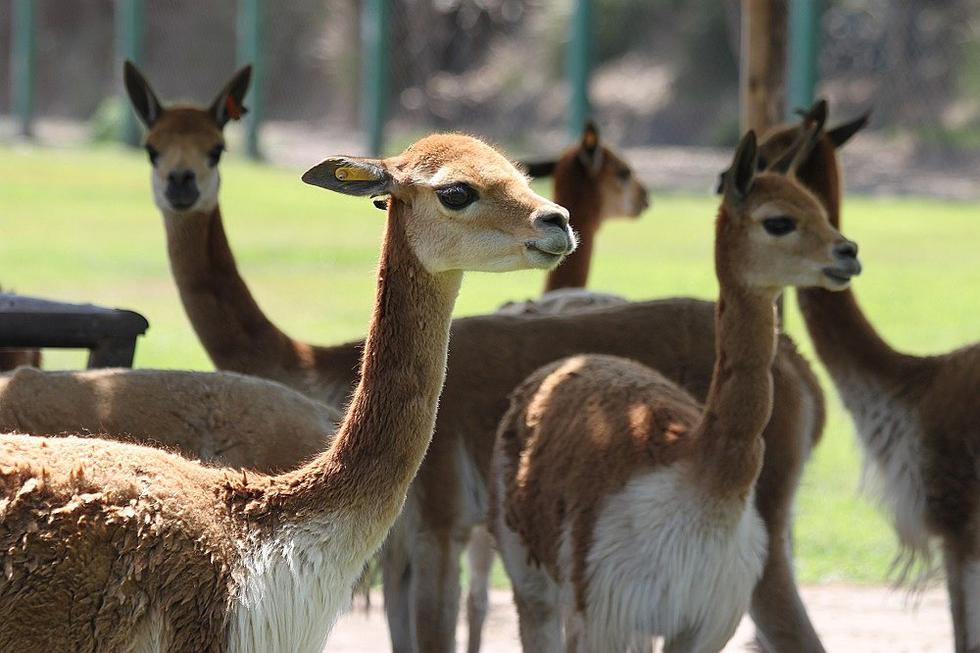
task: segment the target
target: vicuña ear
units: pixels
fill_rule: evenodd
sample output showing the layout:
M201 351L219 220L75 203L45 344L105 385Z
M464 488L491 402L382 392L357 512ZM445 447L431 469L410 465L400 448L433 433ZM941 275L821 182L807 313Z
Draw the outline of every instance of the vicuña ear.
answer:
M583 164L591 173L596 174L601 169L603 152L600 142L598 129L594 122L590 120L585 125L579 149L579 158Z
M822 123L813 123L800 133L794 142L778 159L768 166L767 171L785 175L795 174L798 169L808 158L819 138L819 133L822 128Z
M557 160L546 160L542 161L520 161L516 164L529 176L533 178L540 178L552 176L557 165Z
M827 135L833 143L835 148L839 148L858 132L866 126L870 118L871 111L869 110L857 118L847 123L845 123L827 131Z
M210 113L219 127L223 128L229 120L238 120L247 113L247 109L242 105L249 86L251 74L251 65L247 65L234 74L231 79L213 101L209 109Z
M329 158L312 167L302 176L302 180L306 183L349 195L358 196L376 196L392 193L394 181L383 160L342 156Z
M808 109L797 109L796 113L802 117L806 123L817 122L822 125L825 124L828 113L828 105L825 99L821 98L816 100L812 106Z
M756 170L758 153L756 135L754 130L749 130L742 138L736 150L732 165L728 171L724 174L723 181L725 188L725 196L740 200L745 198L750 191Z
M124 65L124 84L131 103L137 115L143 124L148 128L152 127L163 111L162 106L147 80L130 60L125 60Z

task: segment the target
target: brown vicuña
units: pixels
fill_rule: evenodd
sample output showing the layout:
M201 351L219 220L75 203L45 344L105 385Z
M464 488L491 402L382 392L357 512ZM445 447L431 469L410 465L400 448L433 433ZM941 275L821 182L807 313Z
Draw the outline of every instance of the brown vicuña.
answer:
M43 371L26 367L0 376L0 431L52 436L70 434L105 437L141 444L150 444L207 462L271 473L291 469L324 451L343 413L275 381L228 372L110 369L81 371Z
M980 345L974 344L942 355L918 356L901 353L884 341L864 314L853 291L832 294L815 288L798 291L798 300L809 335L854 422L870 470L880 483L880 500L891 517L905 556L899 565L906 576L917 562L928 572L937 544L944 563L957 653L980 653ZM836 150L867 122L865 116L825 133L799 172L799 179L823 200L833 225L840 225L841 173ZM799 124L780 130L764 141L761 149L769 156L776 156L801 128ZM826 115L826 102L820 101L803 116L802 129Z
M405 506L383 549L385 606L396 651L452 651L459 603L459 559L473 527L485 521L489 466L496 428L507 407L507 395L535 369L557 359L587 351L631 357L655 367L701 400L706 396L714 358L714 304L685 298L646 302L571 315L481 316L454 320L446 380L433 440ZM240 275L224 231L216 197L181 211L169 202L166 191L170 174L189 165L181 157L202 161L223 142L213 120L188 125L186 110L180 120L168 119L151 127L146 140L155 159L154 196L164 218L171 266L185 309L206 351L219 369L237 371L280 381L332 406L344 406L357 379L357 366L363 341L324 347L296 341L277 328L259 308ZM790 535L793 500L805 462L822 431L824 419L823 395L809 367L788 338L781 336L773 369L776 403L765 437L767 446L757 503L772 542L764 574L755 594L752 612L765 641L786 642L789 650L822 651L798 594L792 570ZM138 112L168 116L148 84L143 81L128 87ZM195 129L180 136L163 128L166 124ZM169 195L186 200L179 187Z
M401 510L407 489L430 441L445 370L451 314L464 269L491 271L551 267L575 247L565 210L532 192L525 177L493 149L470 136L446 135L425 137L398 156L383 160L334 157L306 172L303 181L353 195L389 196L375 303L364 351L359 383L331 447L297 470L275 476L207 466L157 449L93 438L0 437L0 650L320 651L337 614L350 599L352 585Z
M546 276L545 292L566 288L581 288L586 287L597 231L605 220L616 217L638 218L649 205L648 193L627 162L609 147L600 141L599 131L595 123L590 121L585 125L580 142L565 150L557 160L532 162L523 164L532 177L552 176L554 191L553 199L569 211L571 223L579 237L579 244L575 253Z
M840 291L859 270L855 245L838 234L818 200L791 176L815 138L815 127L768 170L758 174L754 132L743 137L728 175L716 225L715 268L719 283L716 325L716 361L705 406L660 372L625 358L586 354L554 362L538 370L516 389L499 431L494 458L490 524L512 582L524 650L545 653L562 650L617 653L648 649L654 637L664 637L664 651L718 651L727 643L750 603L753 588L763 572L767 535L752 498L763 461L763 430L770 419L773 397L772 367L776 353L775 301L784 285L817 286Z
M0 371L4 371L11 370L20 366L25 366L40 367L41 363L41 354L39 350L33 349L18 349L0 348Z

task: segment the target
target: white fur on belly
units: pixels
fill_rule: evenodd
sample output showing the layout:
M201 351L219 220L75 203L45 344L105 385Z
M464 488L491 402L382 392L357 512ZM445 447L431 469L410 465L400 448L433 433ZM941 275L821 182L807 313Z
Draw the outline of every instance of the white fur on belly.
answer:
M697 486L689 469L677 465L636 477L606 503L597 522L587 564L589 577L587 627L592 650L624 651L640 632L669 639L686 632L696 632L691 650L719 649L731 636L748 607L755 584L761 575L768 538L751 496L746 504L713 505Z
M262 543L244 554L242 567L236 578L239 589L229 628L229 651L236 653L259 653L279 651L320 653L338 615L350 605L353 585L362 570L364 560L357 556L338 554L357 550L345 529L307 525L290 527L271 541Z

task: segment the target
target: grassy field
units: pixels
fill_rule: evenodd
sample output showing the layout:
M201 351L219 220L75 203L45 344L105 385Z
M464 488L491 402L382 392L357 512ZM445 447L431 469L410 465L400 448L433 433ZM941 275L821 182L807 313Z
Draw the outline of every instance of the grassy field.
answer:
M149 194L149 167L141 154L114 150L39 150L0 148L0 284L27 294L131 308L144 313L152 327L137 349L137 366L207 369L211 366L185 318L169 273L161 221ZM243 274L267 313L294 337L330 344L362 336L368 320L383 215L367 201L347 198L301 184L298 171L275 170L231 158L224 164L223 209L227 229ZM980 265L977 258L980 206L920 200L850 198L845 205L845 232L860 243L866 271L854 284L865 309L884 336L897 347L916 353L941 352L977 339L980 310ZM852 428L824 375L831 414L825 437L809 466L797 507L796 535L798 572L804 582L830 581L881 582L896 550L889 526L858 493L860 463ZM641 221L610 223L601 234L591 286L637 299L679 295L713 298L716 288L711 266L711 233L716 200L708 196L658 195ZM541 272L502 275L472 274L466 279L457 309L459 316L490 311L505 300L536 296L542 283ZM793 301L789 301L787 327L806 353L811 350ZM48 366L79 367L84 359L79 353L51 353Z

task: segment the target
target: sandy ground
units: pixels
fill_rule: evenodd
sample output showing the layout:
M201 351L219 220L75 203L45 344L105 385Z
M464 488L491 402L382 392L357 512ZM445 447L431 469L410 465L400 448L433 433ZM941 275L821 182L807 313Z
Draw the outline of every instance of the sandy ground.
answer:
M952 650L951 628L945 593L939 589L931 589L911 600L905 592L883 587L858 587L831 585L804 587L802 593L812 619L826 649L832 653L947 653ZM378 594L373 597L373 608L368 612L358 606L338 623L325 650L331 653L379 653L391 650L381 607L381 598ZM491 597L491 609L486 623L482 650L488 653L519 653L516 618L508 592L494 591ZM747 617L724 652L746 651L753 633L753 624ZM466 625L461 621L457 632L458 650L465 650Z

